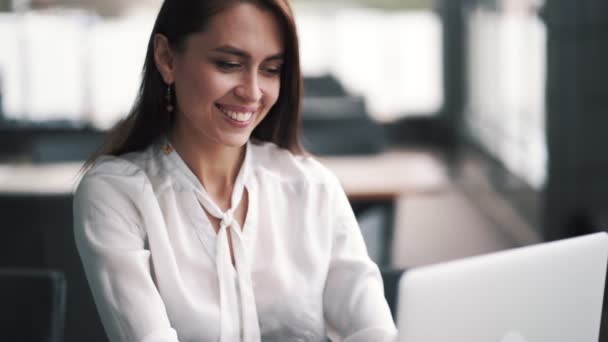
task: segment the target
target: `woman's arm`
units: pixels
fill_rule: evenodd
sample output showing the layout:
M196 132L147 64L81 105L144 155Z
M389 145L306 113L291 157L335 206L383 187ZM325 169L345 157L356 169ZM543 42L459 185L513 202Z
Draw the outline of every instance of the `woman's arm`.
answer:
M369 257L357 222L346 196L336 180L331 201L333 207L333 243L331 257L324 294L324 311L329 322L346 341L353 342L392 341L396 340L396 329L388 305L384 296L382 280L378 267Z
M146 238L143 227L138 226L141 215L146 215L137 208L138 198L142 196L143 189L147 182L145 174L136 166L125 161L115 159L110 161L103 162L87 173L81 182L74 196L74 230L76 243L96 305L106 331L111 341L116 342L130 341L137 342L177 342L177 336L168 319L164 304L151 277L150 252L146 246Z

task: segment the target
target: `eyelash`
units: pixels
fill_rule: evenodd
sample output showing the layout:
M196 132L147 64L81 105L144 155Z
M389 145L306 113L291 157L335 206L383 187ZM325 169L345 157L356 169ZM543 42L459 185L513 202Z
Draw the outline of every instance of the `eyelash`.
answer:
M225 70L230 71L238 69L241 65L238 63L229 62L221 61L217 61L216 64L219 68Z
M218 66L217 67L224 71L229 72L237 70L242 66L240 63L229 62L223 61L218 61L214 63ZM280 75L281 71L281 67L280 66L278 67L274 67L264 68L263 71L268 74L273 76L277 76Z
M269 74L272 75L276 76L280 75L281 71L281 67L272 67L270 68L265 68L264 71Z

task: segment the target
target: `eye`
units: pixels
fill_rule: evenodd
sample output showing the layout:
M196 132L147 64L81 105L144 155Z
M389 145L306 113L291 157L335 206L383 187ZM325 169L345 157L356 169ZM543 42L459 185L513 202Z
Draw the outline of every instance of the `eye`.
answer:
M280 65L278 66L271 66L263 67L262 70L265 73L272 76L276 76L280 75L281 71L281 67Z
M218 68L225 71L231 71L239 69L241 66L241 64L239 63L227 61L216 61L215 63Z

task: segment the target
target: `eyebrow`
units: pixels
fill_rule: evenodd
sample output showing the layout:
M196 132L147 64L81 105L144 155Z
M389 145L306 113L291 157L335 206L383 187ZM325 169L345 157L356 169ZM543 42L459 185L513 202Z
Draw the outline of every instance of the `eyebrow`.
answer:
M229 54L232 55L239 57L246 58L251 58L251 55L245 51L229 45L223 45L212 49L212 51ZM266 58L265 57L265 61L274 60L280 60L284 59L284 53L281 52L270 56Z

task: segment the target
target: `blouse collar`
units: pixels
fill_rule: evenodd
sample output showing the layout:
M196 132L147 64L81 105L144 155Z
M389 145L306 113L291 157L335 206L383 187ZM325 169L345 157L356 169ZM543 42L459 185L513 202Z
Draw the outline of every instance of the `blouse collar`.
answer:
M206 198L210 198L206 190L203 185L181 157L172 146L168 138L164 137L162 141L161 152L164 156L168 158L178 172L181 179L185 180L185 186L193 190ZM242 195L251 173L252 165L252 153L251 142L248 141L245 146L245 155L237 176L231 197L231 203L235 203L238 202Z

